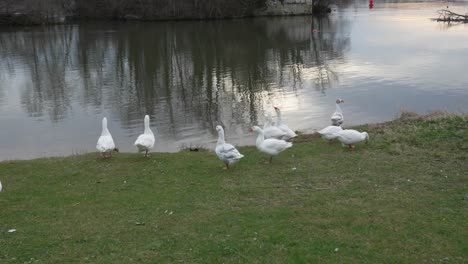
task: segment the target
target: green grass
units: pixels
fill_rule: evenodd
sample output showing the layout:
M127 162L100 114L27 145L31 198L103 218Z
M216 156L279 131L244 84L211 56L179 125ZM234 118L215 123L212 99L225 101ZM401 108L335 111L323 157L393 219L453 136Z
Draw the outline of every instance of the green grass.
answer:
M370 133L370 144L359 145L353 153L336 143L330 145L314 136L303 135L293 147L274 159L272 165L265 164L267 158L251 147L239 148L245 156L231 171L222 170L223 165L212 152L153 153L149 159L137 154L120 154L109 160L98 159L96 153L79 156L7 162L0 163L0 179L4 186L4 192L0 193L0 263L7 263L237 263L468 263L468 117L448 115L406 118L383 124L359 126ZM13 233L6 232L13 228L18 230Z

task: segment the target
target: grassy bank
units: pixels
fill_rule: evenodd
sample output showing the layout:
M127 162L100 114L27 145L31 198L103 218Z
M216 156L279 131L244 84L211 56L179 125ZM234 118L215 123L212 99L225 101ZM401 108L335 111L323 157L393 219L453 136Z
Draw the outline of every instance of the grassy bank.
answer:
M369 131L371 141L366 145L359 145L353 153L336 143L329 145L314 136L303 135L293 147L274 159L272 165L263 164L267 159L252 147L239 148L246 157L232 170L224 172L222 164L212 152L155 153L147 159L137 154L120 154L110 160L97 159L97 154L69 157L6 162L0 163L0 178L5 188L0 195L0 263L162 263L166 262L219 263L466 263L468 259L468 187L468 118L454 115L435 115L423 117L406 114L403 119L387 123L358 127ZM13 227L17 232L8 233Z

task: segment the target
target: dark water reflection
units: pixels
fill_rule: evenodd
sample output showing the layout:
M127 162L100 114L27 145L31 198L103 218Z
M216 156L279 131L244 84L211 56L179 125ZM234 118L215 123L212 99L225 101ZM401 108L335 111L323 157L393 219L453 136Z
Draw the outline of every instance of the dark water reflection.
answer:
M220 123L225 124L229 140L235 144L251 144L254 138L247 133L249 125L263 123L263 114L279 104L284 110L287 122L293 129L310 131L326 124L333 109L334 97L345 97L344 109L348 124L388 120L402 107L415 111L444 110L466 110L468 79L465 73L468 54L468 27L443 28L427 19L436 5L419 4L406 6L393 5L377 6L370 14L361 4L326 18L295 17L287 18L263 18L239 20L144 23L92 23L25 29L6 28L0 31L0 123L0 159L26 158L93 151L100 129L100 120L104 115L110 119L109 127L118 145L125 151L132 151L134 138L143 130L142 118L146 113L152 116L152 127L157 131L156 151L174 151L184 144L211 145L216 137L214 127Z

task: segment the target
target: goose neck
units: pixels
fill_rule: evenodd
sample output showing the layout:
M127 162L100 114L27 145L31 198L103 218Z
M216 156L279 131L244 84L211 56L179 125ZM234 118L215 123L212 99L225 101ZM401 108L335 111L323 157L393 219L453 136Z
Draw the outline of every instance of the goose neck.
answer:
M342 112L341 108L337 102L336 104L336 111L340 113Z
M264 141L264 135L263 131L258 131L257 134L258 132L256 143L257 146L261 145Z
M218 138L217 145L225 144L225 142L224 131L218 131Z
M267 117L265 121L264 129L265 128L267 128L271 126L271 118Z
M153 135L153 134L152 130L148 127L149 128L145 128L144 133L144 134L148 134Z
M107 127L107 119L105 118L103 118L102 123L102 130L101 135L104 136L109 135L110 133Z
M276 125L278 126L282 124L282 122L281 111L279 110L277 110L277 123Z
M150 129L149 120L149 116L145 116L144 123L144 133L147 134L152 134L152 130Z

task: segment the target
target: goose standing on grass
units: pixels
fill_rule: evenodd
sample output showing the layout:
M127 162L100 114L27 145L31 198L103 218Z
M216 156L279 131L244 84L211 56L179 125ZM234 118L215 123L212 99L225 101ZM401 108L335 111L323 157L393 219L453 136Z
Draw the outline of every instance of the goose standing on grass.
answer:
M112 157L112 152L119 152L118 148L115 147L115 144L111 134L107 127L107 119L105 116L102 120L102 130L101 135L98 140L96 147L98 151L100 151L102 157L106 158L108 157Z
M221 160L225 163L226 169L230 169L228 167L233 165L243 157L244 157L234 146L225 142L224 131L223 127L219 125L215 127L218 133L218 139L215 151L220 160Z
M360 132L355 130L347 129L341 131L337 133L337 139L342 143L343 147L347 146L351 149L355 148L354 144L364 141L367 143L369 139L369 136L367 132Z
M0 182L0 191L1 193L3 189L1 181Z
M287 134L281 139L285 140L289 140L295 137L297 137L297 134L293 131L285 124L282 122L281 111L278 107L274 107L275 111L277 115L277 122L276 126L284 132Z
M331 118L332 125L336 126L340 126L342 125L344 121L344 117L340 106L339 104L344 102L345 101L340 98L339 97L336 101L336 109Z
M260 127L256 126L253 126L250 130L250 132L254 132L258 134L256 142L256 146L258 150L270 156L269 163L273 162L272 161L273 156L277 155L281 152L292 146L292 142L286 142L285 140L281 140L273 138L266 139L265 140L263 131Z
M264 135L265 139L271 138L282 139L287 136L287 133L280 129L280 128L273 125L272 124L272 118L271 113L268 113L265 117L265 124L263 128Z
M145 152L145 157L148 157L148 153L153 147L155 142L155 138L153 133L151 129L150 128L150 119L149 115L145 115L144 120L144 133L138 136L138 137L134 144L137 147L139 152Z
M330 125L332 126L328 126L318 131L318 132L321 136L324 139L330 143L332 140L337 138L338 137L338 133L343 130L341 126L336 126Z

